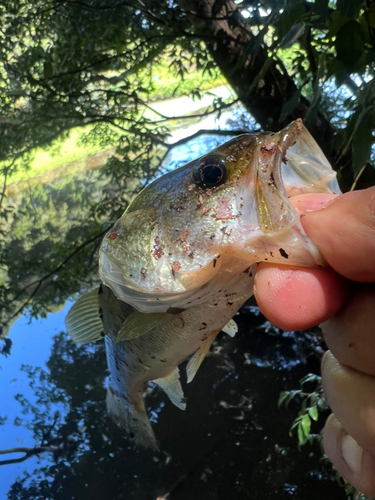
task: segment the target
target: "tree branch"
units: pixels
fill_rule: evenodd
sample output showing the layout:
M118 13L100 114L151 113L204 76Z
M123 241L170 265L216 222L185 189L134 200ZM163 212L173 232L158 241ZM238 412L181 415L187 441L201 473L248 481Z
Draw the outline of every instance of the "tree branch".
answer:
M186 143L193 139L202 135L211 135L230 136L234 136L247 133L250 131L241 129L239 130L219 130L205 129L201 129L193 134L177 141L167 146L168 150L169 151L176 147Z
M100 237L104 236L108 231L115 223L111 223L107 228L96 235L79 246L70 254L55 268L39 280L37 280L29 284L20 291L13 299L14 302L19 298L32 286L37 285L36 287L28 298L23 305L19 307L15 313L11 316L8 319L5 323L5 325L9 322L24 310L31 301L39 289L42 283L63 268L67 263L72 258L86 246L93 242Z
M26 447L20 447L2 450L0 450L0 455L18 453L23 453L24 455L23 457L5 460L0 461L0 466L14 464L23 462L29 458L40 454L45 452L54 453L65 451L76 447L77 443L69 440L66 442L64 442L59 445L49 445L36 447L32 448Z

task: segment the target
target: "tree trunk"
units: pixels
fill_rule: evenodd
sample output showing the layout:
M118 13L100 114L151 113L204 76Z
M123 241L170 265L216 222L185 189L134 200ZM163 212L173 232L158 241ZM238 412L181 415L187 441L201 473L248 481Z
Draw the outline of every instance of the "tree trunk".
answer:
M265 130L277 131L296 118L305 118L309 109L309 102L304 97L300 97L299 103L291 113L285 117L281 116L283 105L297 90L293 80L280 62L268 57L267 50L261 47L257 50L250 50L256 43L256 38L240 13L236 4L231 0L177 0L180 5L188 14L189 23L195 28L197 34L212 35L213 41L204 41L212 57L231 86L234 90L245 107ZM351 154L341 159L340 155L343 148L343 137L336 132L324 116L318 113L314 120L304 122L317 141L332 164L337 168L341 166L347 167L351 162ZM344 168L350 178L344 180L345 188L350 187L351 182L350 169Z

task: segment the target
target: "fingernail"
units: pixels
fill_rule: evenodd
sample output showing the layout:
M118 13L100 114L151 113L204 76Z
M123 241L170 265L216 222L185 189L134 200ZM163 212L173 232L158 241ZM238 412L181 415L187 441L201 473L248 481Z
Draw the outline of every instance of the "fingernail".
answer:
M303 215L312 212L318 211L324 208L334 200L339 198L335 195L323 193L313 194L309 194L301 195L299 198L295 197L293 204L299 213Z
M342 439L341 446L342 456L344 460L348 466L354 474L358 474L361 469L363 450L353 438L349 435L345 435Z

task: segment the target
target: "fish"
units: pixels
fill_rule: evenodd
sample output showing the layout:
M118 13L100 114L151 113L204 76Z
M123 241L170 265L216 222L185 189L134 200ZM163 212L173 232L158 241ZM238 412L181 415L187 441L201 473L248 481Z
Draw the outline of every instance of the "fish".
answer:
M290 196L307 193L340 193L335 173L322 151L301 120L297 119L279 132L247 133L236 137L197 159L159 177L141 191L103 239L99 253L100 287L85 294L73 305L66 318L67 331L74 341L82 344L104 339L109 373L107 392L107 408L109 416L139 445L157 451L159 446L146 411L143 396L146 385L150 380L163 389L173 404L182 410L186 409L186 399L180 381L179 365L186 360L187 383L191 383L218 333L224 331L233 336L237 329L233 316L252 295L257 263L265 262L314 267L327 265L316 247L304 232L298 213L289 200Z

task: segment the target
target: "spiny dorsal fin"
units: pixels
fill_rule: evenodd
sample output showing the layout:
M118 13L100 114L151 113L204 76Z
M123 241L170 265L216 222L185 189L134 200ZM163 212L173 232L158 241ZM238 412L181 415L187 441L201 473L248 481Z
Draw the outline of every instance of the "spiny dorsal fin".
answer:
M83 344L96 341L102 339L103 325L99 315L99 304L98 287L92 291L83 295L72 307L65 319L65 323L67 332L75 343Z
M207 338L203 340L201 346L190 359L186 368L187 378L187 383L190 383L194 378L201 364L209 350L210 347L213 341L220 330L211 332Z
M238 327L236 323L232 318L222 329L222 331L228 334L229 336L234 337L235 335L238 331Z
M172 372L165 377L153 380L153 382L163 389L173 404L175 404L179 409L186 410L186 403L183 391L180 383L179 370L177 366Z
M116 338L116 342L125 341L142 336L154 329L161 328L174 328L184 326L181 319L177 314L159 313L142 313L136 310L134 310L125 320Z

